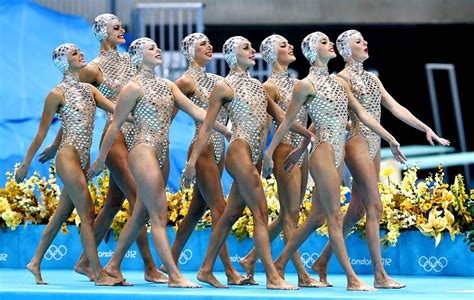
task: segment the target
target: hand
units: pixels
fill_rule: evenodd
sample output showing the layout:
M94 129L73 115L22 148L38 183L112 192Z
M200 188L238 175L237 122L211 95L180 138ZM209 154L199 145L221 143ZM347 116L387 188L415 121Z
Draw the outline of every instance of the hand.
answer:
M263 177L267 178L271 176L273 170L274 164L271 156L268 155L268 153L266 153L263 160Z
M42 163L44 163L54 158L57 152L58 148L56 145L52 144L48 146L40 153L39 157L39 161Z
M294 167L298 161L305 151L306 149L306 147L302 148L300 145L299 147L290 152L286 158L284 164L284 170L287 172L291 172Z
M401 151L400 148L400 144L396 141L392 143L390 143L390 148L392 153L397 161L403 164L406 163L407 160L405 156Z
M17 183L18 183L22 182L25 178L27 176L29 167L24 164L23 163L17 171L16 171L15 175L15 179Z
M431 145L435 145L434 144L433 140L437 142L439 144L443 146L448 146L450 145L450 141L446 139L442 138L441 138L437 135L436 135L431 129L426 132L426 137L428 141Z
M192 183L194 184L196 177L196 170L194 165L190 164L186 164L185 170L184 170L182 178L182 184L186 189L189 188Z
M94 177L98 175L104 170L105 166L105 161L104 161L97 159L96 160L90 167L87 172L87 179L90 180L94 178Z
M224 136L229 143L233 135L232 131L229 130L225 132Z

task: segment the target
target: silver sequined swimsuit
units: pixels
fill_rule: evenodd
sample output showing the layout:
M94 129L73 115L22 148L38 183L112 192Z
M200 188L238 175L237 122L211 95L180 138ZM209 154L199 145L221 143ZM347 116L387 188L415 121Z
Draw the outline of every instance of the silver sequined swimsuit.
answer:
M138 144L146 144L152 146L156 151L157 158L161 169L168 158L169 144L169 130L174 103L172 92L170 88L164 80L158 77L151 71L142 68L133 80L139 83L142 89L143 96L136 104L132 112L135 119L135 130L134 139L131 144L130 151Z
M335 165L338 169L344 159L344 147L345 143L344 134L346 125L348 118L348 99L343 87L334 75L329 75L327 67L316 67L312 66L307 77L311 82L316 90L316 94L314 98L306 102L304 106L315 125L316 139L312 149L314 151L321 142L326 142L332 145L335 155Z
M272 72L272 73L268 80L274 82L278 89L279 95L279 99L277 104L286 112L288 108L291 101L292 94L294 87L298 80L293 78L289 77L288 72ZM294 148L297 148L303 138L302 136L296 133L290 131L283 137L282 143L288 144ZM307 113L304 108L301 108L296 117L296 121L305 128L307 125ZM301 156L297 163L300 167L303 161L303 156Z
M242 73L231 71L224 80L232 89L234 93L234 98L229 102L224 105L229 115L232 125L233 136L230 143L237 139L241 139L248 143L251 151L252 164L256 165L260 158L263 150L267 110L267 100L261 83L256 79L251 78L248 73Z
M136 73L136 68L131 63L128 53L120 53L116 50L110 50L106 51L101 51L99 55L92 62L98 66L103 76L103 82L98 87L99 91L108 99L115 103L117 102L120 90L129 82ZM120 127L123 134L128 148L130 150L131 143L133 140L133 124L126 122ZM107 117L106 124L104 127L104 133L111 123L113 114L107 112Z
M379 86L373 76L363 69L363 64L357 62L351 61L347 63L345 68L348 72L350 77L351 89L355 97L369 114L380 123L381 111L381 91ZM380 148L380 144L381 140L380 136L363 124L354 112L350 111L349 115L352 125L349 137L349 139L356 135L360 135L366 139L368 144L371 158L374 160Z
M184 73L191 77L194 81L196 89L194 95L190 98L193 103L199 107L207 111L209 103L209 96L217 81L223 79L220 76L205 72L205 68L199 68L191 67ZM220 133L214 130L209 140L212 142L214 150L214 156L216 163L219 163L222 157L224 150L224 136ZM224 108L221 108L217 116L216 120L222 124L227 124L228 116ZM195 142L202 124L198 122L195 122L196 127L194 136L192 140L191 144Z
M90 150L92 142L94 122L95 118L96 104L89 85L85 83L81 83L75 78L66 75L59 85L64 94L65 104L58 109L57 113L59 117L63 131L61 143L59 149L65 146L71 146L75 148L79 155L82 169L85 170L90 161Z

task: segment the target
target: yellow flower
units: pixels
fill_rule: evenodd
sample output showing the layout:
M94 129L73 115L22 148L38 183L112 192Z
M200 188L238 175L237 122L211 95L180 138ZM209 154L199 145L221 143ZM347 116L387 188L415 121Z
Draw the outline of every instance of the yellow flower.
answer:
M381 173L382 176L384 177L388 177L394 173L394 168L392 167L388 167L384 169Z
M3 197L0 197L0 214L6 211L7 210L11 209L9 204L7 198Z

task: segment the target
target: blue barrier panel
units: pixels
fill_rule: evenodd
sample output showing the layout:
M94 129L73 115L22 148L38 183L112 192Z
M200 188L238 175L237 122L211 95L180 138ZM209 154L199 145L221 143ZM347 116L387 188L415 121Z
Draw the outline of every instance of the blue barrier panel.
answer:
M470 276L474 276L474 269L472 265L474 255L463 241L463 236L458 235L453 243L447 234L438 247L434 247L434 240L424 236L418 231L401 232L397 246L382 250L382 263L389 274L396 275ZM15 231L4 231L0 236L0 268L24 268L32 257L46 225L19 226ZM63 268L72 269L82 250L79 234L76 226L69 226L69 235L58 234L49 248L43 260L42 268L59 269ZM195 271L199 269L209 244L211 228L195 231L184 248L178 263L179 268L184 271ZM350 261L356 273L361 274L374 274L366 241L361 239L356 233L345 239ZM309 269L320 254L327 241L327 237L313 233L301 247L300 254L304 266ZM229 236L227 241L229 250L230 259L239 271L243 271L239 264L239 260L247 254L254 245L252 238L238 242L234 236ZM144 265L135 242L127 252L123 261L122 270L142 270ZM108 242L102 242L97 250L102 265L106 264L113 255L117 242L112 236ZM272 255L275 260L284 248L284 241L277 237L272 243ZM342 274L343 270L334 256L329 263L329 273L336 274ZM158 266L161 265L149 233L149 241L153 256ZM218 257L214 271L224 271L222 263ZM175 234L172 228L167 228L170 241L174 240ZM258 261L256 265L256 272L263 272L263 265ZM294 266L289 261L286 272L295 272Z

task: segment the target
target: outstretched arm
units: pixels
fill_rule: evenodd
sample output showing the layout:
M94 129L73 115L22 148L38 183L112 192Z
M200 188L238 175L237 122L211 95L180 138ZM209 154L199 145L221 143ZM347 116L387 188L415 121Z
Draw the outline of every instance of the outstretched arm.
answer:
M434 146L434 141L441 145L445 146L449 146L450 141L440 137L428 126L421 121L417 118L407 109L398 103L385 89L378 77L374 75L372 75L377 82L381 90L382 96L382 105L390 111L393 115L407 124L417 129L426 133L426 137L429 143Z
M348 105L351 110L355 112L361 121L390 144L391 151L396 159L401 163L405 163L406 159L405 155L400 151L400 145L392 135L381 126L379 122L367 113L359 102L355 98L352 93L348 84L341 78L337 78L339 82L343 85L349 100Z
M27 176L29 167L34 156L43 142L50 127L52 121L57 110L64 101L63 92L59 88L55 88L47 97L44 106L42 116L40 124L38 131L29 148L22 164L16 173L15 178L17 182L20 182Z
M92 164L87 173L87 178L90 179L101 173L105 165L105 159L122 125L127 119L129 114L134 107L138 99L143 95L140 86L135 82L129 82L122 90L119 95L116 108L113 117L112 122L104 137L99 154L95 162Z
M196 172L195 167L196 161L203 151L212 132L212 124L214 124L220 109L224 103L233 98L233 93L230 87L225 82L218 82L214 88L210 95L210 100L208 110L203 124L200 130L196 141L195 141L193 150L188 160L183 176L183 183L186 188L194 181Z

